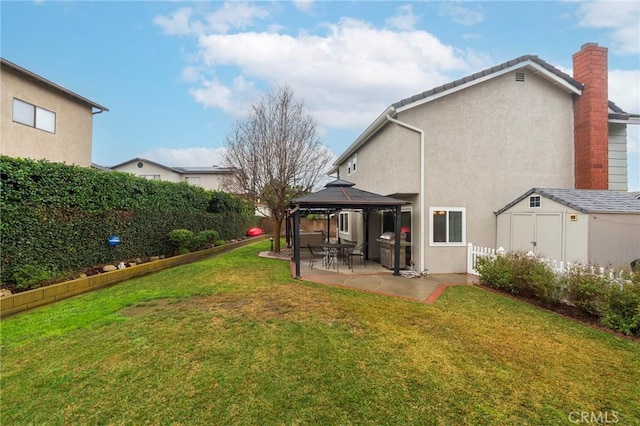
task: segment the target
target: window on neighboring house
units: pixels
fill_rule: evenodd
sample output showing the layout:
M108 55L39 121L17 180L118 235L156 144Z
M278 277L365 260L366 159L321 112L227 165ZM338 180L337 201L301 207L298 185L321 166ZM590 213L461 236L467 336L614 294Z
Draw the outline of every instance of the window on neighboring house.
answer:
M430 239L430 245L464 245L466 241L466 208L437 207L433 207L429 209L431 214Z
M541 207L541 197L539 196L531 196L529 199L530 208Z
M139 177L144 178L150 180L160 180L160 175L148 174L150 175L139 175Z
M185 180L189 185L200 185L200 177L186 177Z
M55 134L56 117L54 112L44 109L23 101L13 98L13 121L22 124Z
M349 233L349 213L347 212L341 212L339 215L339 231L342 233Z

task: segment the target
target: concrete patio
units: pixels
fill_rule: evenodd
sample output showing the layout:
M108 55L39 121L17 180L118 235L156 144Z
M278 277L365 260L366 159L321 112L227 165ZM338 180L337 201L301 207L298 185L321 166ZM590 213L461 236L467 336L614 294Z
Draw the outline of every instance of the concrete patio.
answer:
M353 271L345 265L340 265L337 269L324 267L320 261L316 261L313 268L309 268L309 257L301 257L301 280L353 289L428 303L433 303L447 287L454 285L470 285L478 283L478 277L467 274L432 274L415 278L406 278L402 276L394 276L392 271L384 267L374 259L366 261L366 267L354 260ZM296 276L294 263L286 253L276 255L270 252L261 252L260 256L289 261L292 269L292 275Z

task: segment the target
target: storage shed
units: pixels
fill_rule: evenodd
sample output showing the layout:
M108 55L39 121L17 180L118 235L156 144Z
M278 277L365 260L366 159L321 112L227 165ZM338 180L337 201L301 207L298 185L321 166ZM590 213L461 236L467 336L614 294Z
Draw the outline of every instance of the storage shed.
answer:
M640 201L631 197L626 193L604 190L559 189L533 188L495 213L497 217L497 247L502 247L509 251L530 251L553 260L593 264L629 267L632 261L640 258Z

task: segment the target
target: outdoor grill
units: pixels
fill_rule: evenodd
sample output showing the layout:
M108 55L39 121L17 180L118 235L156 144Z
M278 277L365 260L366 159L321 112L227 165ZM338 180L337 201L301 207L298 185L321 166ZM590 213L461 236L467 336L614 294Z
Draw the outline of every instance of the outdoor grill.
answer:
M376 240L380 246L380 261L381 265L389 269L394 269L395 259L395 232L385 232ZM401 233L400 250L399 269L406 269L406 247L411 244L405 240L407 234Z

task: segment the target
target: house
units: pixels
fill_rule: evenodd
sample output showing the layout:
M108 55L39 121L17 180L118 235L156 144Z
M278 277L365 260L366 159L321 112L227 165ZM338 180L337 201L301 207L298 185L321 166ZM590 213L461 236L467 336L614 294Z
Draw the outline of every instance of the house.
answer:
M28 158L36 160L45 159L51 161L90 167L91 163L93 120L94 115L109 109L92 101L17 65L1 57L0 78L1 84L0 154L12 157Z
M489 247L496 247L497 227L495 212L532 187L627 191L626 130L628 125L640 123L640 116L627 113L607 99L607 49L588 42L573 57L573 78L534 55L526 55L391 104L339 157L330 172L353 183L361 189L410 201L402 210L402 226L408 228L411 246L407 261L418 272L428 269L431 273L461 273L466 271L466 246L468 242ZM380 257L375 241L381 233L393 230L393 213L383 212L373 217L366 236L360 218L347 210L340 213L339 237L353 241L370 240L369 257Z
M497 246L502 247L509 251L530 251L538 255L558 261L620 266L629 266L631 262L640 257L640 200L630 198L625 193L605 190L532 188L496 212L497 220Z
M224 178L234 173L234 169L215 166L207 167L170 167L142 158L135 158L111 167L109 169L133 174L147 179L174 182L185 182L189 184L199 186L208 190L223 190L224 186Z

